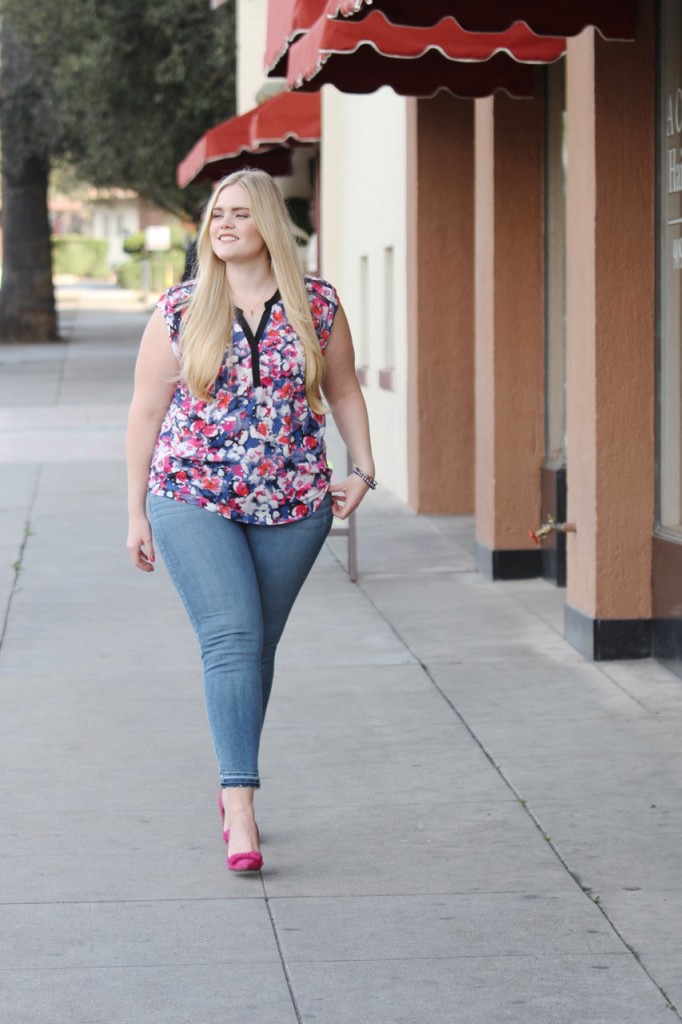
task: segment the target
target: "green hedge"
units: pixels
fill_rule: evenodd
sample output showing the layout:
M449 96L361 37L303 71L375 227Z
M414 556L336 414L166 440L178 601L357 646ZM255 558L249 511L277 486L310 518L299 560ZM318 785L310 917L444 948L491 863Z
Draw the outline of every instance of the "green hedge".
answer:
M170 252L156 253L146 257L149 261L151 272L147 281L150 291L161 293L167 289L170 285L181 280L185 264L185 252L173 248ZM135 256L130 261L118 265L115 269L118 286L127 289L140 290L144 287L142 256Z
M107 240L77 235L61 235L52 237L53 267L53 273L93 278L107 278L109 274L108 259L109 245Z

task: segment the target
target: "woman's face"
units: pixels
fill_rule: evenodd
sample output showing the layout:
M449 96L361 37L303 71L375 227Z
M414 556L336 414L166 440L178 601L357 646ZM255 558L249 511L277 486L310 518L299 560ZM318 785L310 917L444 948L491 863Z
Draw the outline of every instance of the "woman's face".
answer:
M252 219L248 195L240 182L223 187L217 198L211 214L209 230L212 247L217 257L227 263L243 263L261 257L266 250L265 244Z

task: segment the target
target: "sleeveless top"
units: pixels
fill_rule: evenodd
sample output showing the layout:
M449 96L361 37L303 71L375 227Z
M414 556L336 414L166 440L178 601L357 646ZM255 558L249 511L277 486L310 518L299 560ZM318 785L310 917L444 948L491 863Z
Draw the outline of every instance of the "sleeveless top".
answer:
M232 328L232 359L225 358L215 383L211 402L195 398L183 382L178 383L157 439L151 462L148 486L150 493L190 503L244 523L274 525L303 519L318 508L326 494L330 475L324 442L325 416L313 412L306 401L304 352L302 344L289 322L278 291L267 303L255 337L239 309ZM306 274L305 281L315 328L322 352L326 347L340 299L330 283ZM164 316L173 350L179 358L179 325L194 283L190 281L171 287L156 304Z

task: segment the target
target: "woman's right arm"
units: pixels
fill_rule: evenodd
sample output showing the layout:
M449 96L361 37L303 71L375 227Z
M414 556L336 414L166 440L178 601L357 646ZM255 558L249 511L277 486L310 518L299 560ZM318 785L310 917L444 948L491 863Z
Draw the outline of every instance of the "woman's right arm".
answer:
M144 571L153 572L154 553L151 529L146 512L146 500L149 470L153 452L160 428L177 385L172 381L178 374L178 362L171 347L165 322L161 310L155 310L143 334L136 364L134 393L128 417L127 446L129 528L127 546L133 564Z

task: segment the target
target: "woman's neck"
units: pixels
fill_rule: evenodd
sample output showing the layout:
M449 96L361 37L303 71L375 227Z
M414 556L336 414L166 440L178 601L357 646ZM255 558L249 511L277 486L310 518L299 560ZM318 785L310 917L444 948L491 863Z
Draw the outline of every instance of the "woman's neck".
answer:
M227 265L226 270L231 293L237 303L239 299L249 299L255 295L259 296L267 290L270 285L275 290L276 284L270 262L266 260L242 265Z

